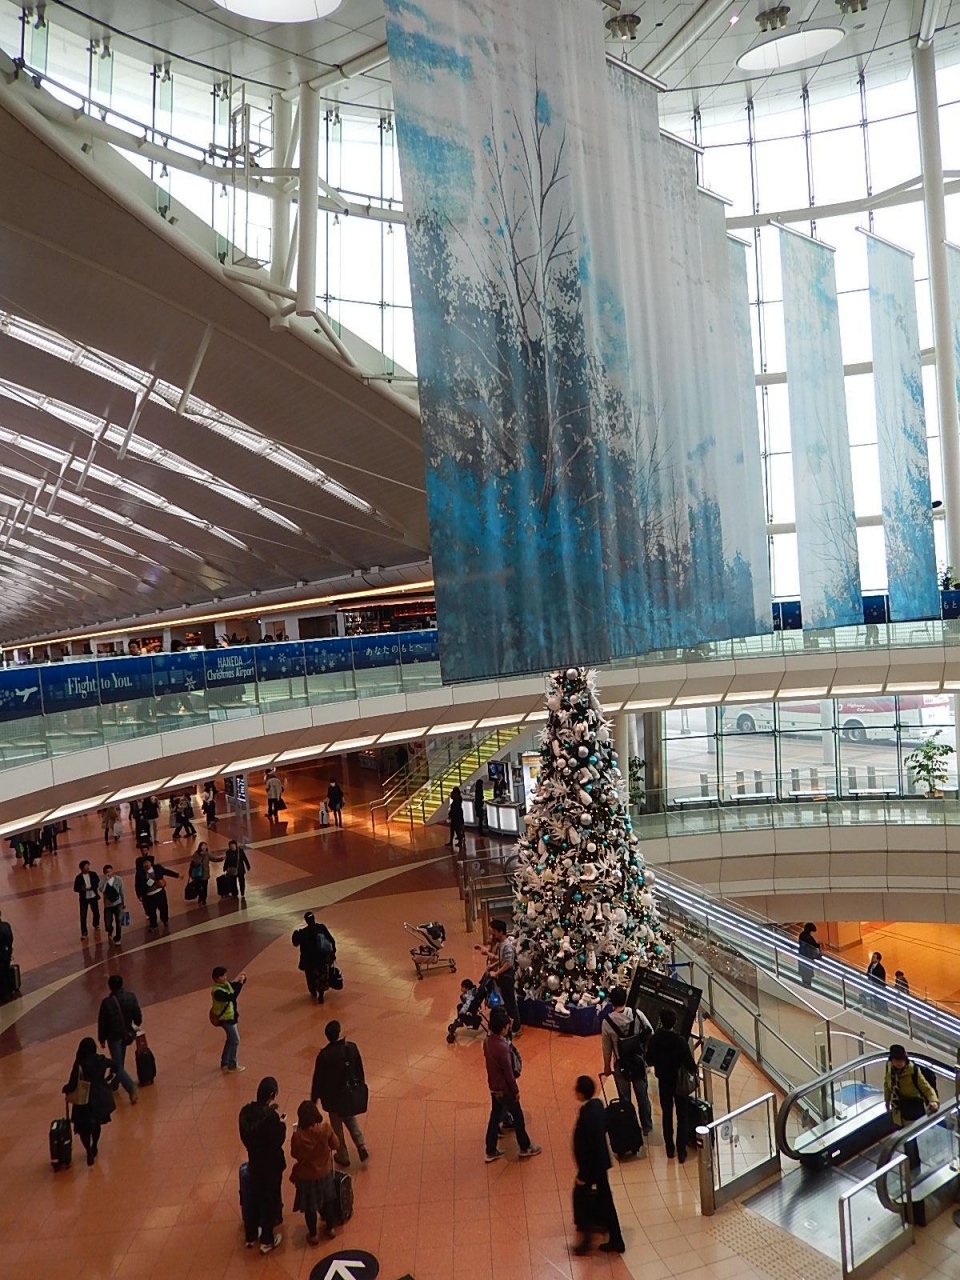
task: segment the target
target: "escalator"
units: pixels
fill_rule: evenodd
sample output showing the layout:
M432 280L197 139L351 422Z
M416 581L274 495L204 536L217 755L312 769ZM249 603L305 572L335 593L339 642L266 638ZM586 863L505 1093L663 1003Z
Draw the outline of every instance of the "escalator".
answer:
M816 1242L818 1249L840 1260L837 1210L840 1198L901 1155L906 1155L908 1172L897 1167L878 1182L868 1210L882 1230L882 1220L889 1212L922 1227L954 1203L960 1183L960 1173L954 1067L924 1054L911 1054L911 1062L934 1073L941 1104L939 1110L897 1131L884 1102L883 1081L889 1053L883 1049L862 1055L791 1091L780 1106L776 1121L776 1140L781 1153L799 1166L743 1202L746 1207L796 1235Z

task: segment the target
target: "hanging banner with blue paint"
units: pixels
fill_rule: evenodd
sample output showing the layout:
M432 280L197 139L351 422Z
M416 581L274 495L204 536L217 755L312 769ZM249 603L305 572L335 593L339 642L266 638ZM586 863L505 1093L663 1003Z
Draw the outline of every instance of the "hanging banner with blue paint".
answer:
M39 667L25 666L21 668L0 669L0 722L29 718L42 715L42 706Z
M457 681L601 661L743 633L744 602L754 615L752 570L737 534L729 545L720 506L721 416L715 410L711 376L696 369L706 338L694 154L674 155L659 133L656 88L604 61L604 28L595 4L584 0L469 0L385 0L407 225L428 499L444 680ZM686 260L681 245L697 244L697 256Z
M788 395L795 493L801 603L805 630L863 624L863 612L835 272L832 248L783 228L780 237Z
M770 631L772 586L770 574L759 419L754 363L746 253L748 246L735 238L727 237L727 258L729 267L730 289L732 359L737 371L731 382L736 396L742 451L735 473L734 501L724 504L724 510L735 516L742 508L735 500L736 485L743 496L743 527L741 535L750 567L754 594L753 604L758 617L758 632ZM711 255L721 253L717 244L711 247Z
M867 233L867 250L875 399L882 508L891 621L940 618L940 599L932 518L929 464L921 370L921 358L912 254Z

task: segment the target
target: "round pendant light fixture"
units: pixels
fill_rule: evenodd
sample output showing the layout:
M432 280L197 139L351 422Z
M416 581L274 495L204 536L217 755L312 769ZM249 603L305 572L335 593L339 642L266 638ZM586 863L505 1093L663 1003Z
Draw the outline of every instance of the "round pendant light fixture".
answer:
M827 20L802 24L794 28L771 30L761 34L737 60L737 65L743 70L755 72L771 72L819 59L843 41L845 32L838 23Z
M340 7L342 0L215 0L216 5L236 16L271 23L302 23L328 17Z

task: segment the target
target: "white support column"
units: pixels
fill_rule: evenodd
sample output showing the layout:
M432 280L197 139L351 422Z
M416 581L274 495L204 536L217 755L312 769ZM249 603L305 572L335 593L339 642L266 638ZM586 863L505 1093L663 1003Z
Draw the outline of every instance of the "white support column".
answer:
M629 773L630 746L629 739L631 717L629 713L621 712L617 715L615 741L619 768L621 773L620 796L624 804L629 804L629 788L630 784Z
M930 43L914 50L913 59L923 182L931 299L944 479L944 503L947 561L956 573L960 568L960 436L952 310L947 267L945 201L939 122L934 45Z
M278 194L272 203L270 279L272 283L283 284L290 239L291 217L291 198L289 192L289 178L279 177L274 180ZM275 93L272 98L273 124L274 132L273 161L274 167L284 168L292 131L292 104L279 93Z
M317 232L319 183L320 99L318 93L303 83L300 87L299 121L300 129L298 202L298 249L296 314L302 316L313 316L317 308Z

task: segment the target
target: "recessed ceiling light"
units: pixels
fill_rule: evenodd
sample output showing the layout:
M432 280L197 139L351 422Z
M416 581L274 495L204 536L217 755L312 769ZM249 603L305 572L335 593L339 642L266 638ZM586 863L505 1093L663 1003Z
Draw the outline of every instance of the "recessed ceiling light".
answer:
M820 58L841 42L845 33L841 27L831 21L807 23L792 29L784 30L772 30L760 35L753 43L737 60L737 65L745 71L774 71Z
M736 13L730 16L729 23L731 26L735 25L739 22L740 18L739 14Z
M214 0L219 6L234 15L261 21L276 23L294 23L310 21L328 16L341 6L342 0Z

